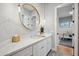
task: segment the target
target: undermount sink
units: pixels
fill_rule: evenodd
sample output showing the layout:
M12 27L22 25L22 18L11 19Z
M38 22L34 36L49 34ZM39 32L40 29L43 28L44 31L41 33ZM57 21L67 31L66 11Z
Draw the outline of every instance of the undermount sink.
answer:
M31 38L36 39L38 39L42 37L45 37L45 35L35 35L31 36Z
M40 37L44 37L46 36L42 36Z

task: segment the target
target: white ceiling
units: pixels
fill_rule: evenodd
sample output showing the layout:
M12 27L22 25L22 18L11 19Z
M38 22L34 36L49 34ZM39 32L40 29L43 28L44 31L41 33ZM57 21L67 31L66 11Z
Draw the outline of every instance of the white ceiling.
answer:
M40 3L40 4L45 6L50 5L52 5L54 7L59 5L63 3Z

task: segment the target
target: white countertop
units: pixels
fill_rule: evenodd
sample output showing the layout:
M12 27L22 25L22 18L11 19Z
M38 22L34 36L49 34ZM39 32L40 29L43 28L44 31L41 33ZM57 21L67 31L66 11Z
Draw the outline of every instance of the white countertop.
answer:
M51 34L49 34L45 33L44 36L46 37L40 37L42 36L31 38L26 36L28 35L26 35L23 37L22 38L19 42L15 43L13 43L10 41L5 41L4 43L0 43L0 56L6 55L10 53L18 50L24 47L27 47L37 42L42 40L47 37L51 36Z

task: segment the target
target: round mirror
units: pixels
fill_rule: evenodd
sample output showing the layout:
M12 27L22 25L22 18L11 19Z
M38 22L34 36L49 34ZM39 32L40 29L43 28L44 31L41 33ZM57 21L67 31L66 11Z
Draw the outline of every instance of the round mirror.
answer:
M40 22L40 16L36 8L32 5L30 4L25 4L27 3L23 4L20 4L20 10L21 22L25 28L26 28L30 30L34 30L39 26Z

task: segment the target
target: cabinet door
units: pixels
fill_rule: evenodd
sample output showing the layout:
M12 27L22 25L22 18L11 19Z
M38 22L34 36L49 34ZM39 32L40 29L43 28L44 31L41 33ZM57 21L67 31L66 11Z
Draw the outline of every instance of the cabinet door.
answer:
M11 55L13 56L31 56L32 54L32 47L28 47L24 49L19 51L14 54Z
M50 37L48 38L47 38L46 42L47 40L47 52L49 52L51 48L51 37Z
M47 51L46 44L46 40L42 40L44 41L41 41L33 46L33 55L38 56L42 56L46 55L46 49Z

